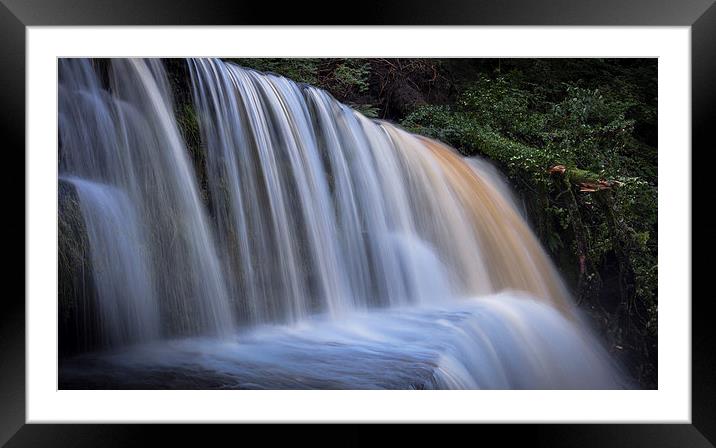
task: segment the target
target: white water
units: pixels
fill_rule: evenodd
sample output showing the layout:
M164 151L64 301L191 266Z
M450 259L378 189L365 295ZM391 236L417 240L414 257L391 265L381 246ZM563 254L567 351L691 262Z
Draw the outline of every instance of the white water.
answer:
M611 368L608 356L576 323L567 322L554 308L515 292L445 303L440 306L414 306L353 313L348 317L336 319L325 315L312 317L294 325L262 325L241 333L229 340L193 338L146 345L99 355L90 354L65 364L60 377L66 379L63 388L105 387L130 388L322 389L602 389L629 387Z
M159 60L115 60L109 66L109 89L103 87L89 60L60 61L60 133L63 149L60 171L76 188L89 238L93 273L103 327L100 339L115 352L85 355L63 363L60 382L67 387L399 388L624 388L607 355L578 316L555 269L515 207L508 186L480 161L468 161L440 143L413 136L387 123L370 121L320 90L211 59L188 59L194 105L201 131L204 176L198 176L178 128L166 76ZM181 372L181 379L167 380L167 372ZM206 179L206 193L202 193L198 179ZM129 341L143 344L122 348Z
M234 329L225 282L205 209L199 198L194 171L175 121L163 68L158 60L113 60L110 71L111 95L100 87L99 79L87 60L63 59L60 63L60 136L64 150L60 173L111 187L121 192L134 209L135 222L129 223L130 216L123 216L121 222L111 223L112 216L100 217L101 207L90 212L99 217L93 221L87 218L90 205L85 202L82 207L87 226L135 226L147 235L146 245L140 246L134 241L122 241L123 234L114 234L116 241L105 241L134 252L137 259L147 256L151 259L150 269L158 302L154 305L163 310L161 318L165 333L190 334L230 334ZM131 282L116 281L129 289L119 293L126 298L133 294ZM114 233L111 227L95 230L109 236ZM91 244L91 252L105 249ZM107 292L99 289L98 294L103 297ZM137 333L132 339L143 336Z
M103 345L130 343L156 339L159 335L159 311L148 253L143 249L147 247L147 239L140 225L136 210L123 192L113 187L75 178L63 178L75 187L84 219L89 243L92 248L91 259L96 286L100 293L96 297L99 313L97 317Z

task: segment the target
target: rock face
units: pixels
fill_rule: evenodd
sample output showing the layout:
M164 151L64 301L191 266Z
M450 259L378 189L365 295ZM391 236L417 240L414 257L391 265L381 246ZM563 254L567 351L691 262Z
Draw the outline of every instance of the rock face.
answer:
M89 245L77 195L73 186L61 178L58 182L58 264L59 350L61 355L66 355L92 348L97 343L91 339L95 331L88 331L87 326L95 322L93 307L91 265L89 258Z

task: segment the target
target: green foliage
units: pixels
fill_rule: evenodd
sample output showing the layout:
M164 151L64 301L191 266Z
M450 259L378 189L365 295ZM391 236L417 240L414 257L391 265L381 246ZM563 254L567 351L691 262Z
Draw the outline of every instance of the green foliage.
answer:
M344 97L354 94L361 94L367 92L369 85L368 80L370 73L370 64L360 59L347 59L336 64L332 72L332 82L324 79L323 82L332 91L335 96Z
M448 106L434 106L430 105L418 108L400 123L409 130L424 135L443 141L459 149L463 154L468 155L480 154L501 163L511 176L528 172L532 178L546 177L546 169L552 157L546 150L530 147L518 141L511 139L496 131L494 127L478 118L475 114Z

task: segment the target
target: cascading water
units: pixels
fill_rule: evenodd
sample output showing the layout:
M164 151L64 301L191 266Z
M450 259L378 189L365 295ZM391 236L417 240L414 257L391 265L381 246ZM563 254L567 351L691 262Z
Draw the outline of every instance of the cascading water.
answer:
M143 233L134 207L122 191L110 186L76 178L60 178L75 187L84 220L89 244L93 248L90 260L98 293L96 297L99 313L98 317L100 344L105 345L138 342L157 338L159 334L159 313L147 255L143 249L146 245L146 237Z
M109 70L111 94L100 86L100 81L89 61L66 59L60 61L59 129L63 150L60 173L95 184L97 188L112 188L122 194L134 209L135 223L123 211L120 216L107 215L109 208L95 201L83 201L82 212L91 235L93 225L119 218L123 221L112 224L118 227L130 225L147 235L144 241L121 241L122 235L106 231L102 241L89 241L92 255L113 245L132 252L136 260L150 259L149 266L153 280L155 306L162 308L162 325L165 333L179 334L230 333L233 325L224 277L204 207L200 200L193 169L175 121L167 83L162 66L158 60L113 60ZM97 282L97 295L102 297L113 292L103 290L103 282ZM128 287L139 279L119 279ZM101 275L100 266L92 265L94 277ZM124 300L130 300L131 290L121 291ZM123 320L123 315L115 315L114 319Z
M63 363L60 381L63 387L403 388L612 388L625 386L608 357L586 329L550 261L511 200L508 187L479 161L464 159L448 146L408 133L388 123L369 120L318 89L214 59L188 59L192 98L202 139L200 163L194 167L176 121L169 84L160 60L110 60L104 85L90 60L60 60L60 178L75 188L88 238L95 298L102 321L100 340L106 345L136 344L110 353L80 355ZM167 374L179 371L192 380L167 384ZM203 193L195 170L200 170L206 185ZM95 383L100 372L110 385Z

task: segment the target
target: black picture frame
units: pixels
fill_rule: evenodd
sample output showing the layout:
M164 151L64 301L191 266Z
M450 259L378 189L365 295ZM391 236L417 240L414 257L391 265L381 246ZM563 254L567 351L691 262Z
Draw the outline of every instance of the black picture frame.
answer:
M692 35L692 155L706 153L711 137L711 109L716 103L716 9L713 0L506 0L489 2L476 0L439 1L417 0L386 1L370 0L327 8L301 2L277 2L193 0L0 0L0 139L5 169L3 173L4 192L5 210L6 240L16 245L15 254L23 253L22 258L5 257L7 286L12 281L18 289L4 289L0 313L0 446L120 446L152 441L156 435L167 445L170 439L219 443L220 437L240 432L245 443L255 437L285 437L289 440L328 441L305 427L276 432L266 428L246 432L229 425L192 427L181 425L57 425L25 424L25 279L25 242L19 235L25 235L25 35L27 26L143 25L287 25L291 24L334 25L471 25L690 26ZM443 443L447 434L504 442L520 441L548 446L602 446L707 447L716 445L716 382L715 329L711 324L710 295L703 295L692 301L692 424L565 424L501 426L491 424L459 431L437 429ZM430 440L426 425L388 430L382 441ZM374 437L364 435L363 429L340 427L340 444L362 445L373 443ZM693 196L705 195L707 178L694 175L692 179ZM697 264L694 258L693 269L705 269L708 264ZM704 208L692 212L692 223L696 213L706 214Z

